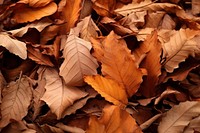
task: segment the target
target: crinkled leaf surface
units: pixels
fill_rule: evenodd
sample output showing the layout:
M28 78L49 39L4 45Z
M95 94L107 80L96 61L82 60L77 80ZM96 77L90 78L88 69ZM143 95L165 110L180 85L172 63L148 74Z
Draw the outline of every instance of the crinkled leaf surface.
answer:
M128 49L124 40L120 39L120 36L116 35L113 31L100 43L98 40L92 39L92 42L94 50L94 55L97 59L99 61L102 63L102 73L107 77L111 78L115 80L119 83L126 89L128 96L132 97L131 96L136 93L139 87L142 82L142 78L143 74L141 70L137 67L137 63L136 62L133 58L131 54L129 49Z
M86 82L90 85L100 94L101 94L101 96L105 97L106 100L113 103L113 104L123 107L125 107L128 102L128 101L125 89L119 84L115 81L111 79L106 78L99 75L95 75L97 76L87 76L84 78L85 82Z
M9 124L11 119L17 120L18 121L23 119L23 117L25 117L28 112L28 108L31 102L32 96L32 88L30 84L28 79L25 77L21 77L23 78L19 79L15 82L13 81L9 83L7 87L4 88L2 93L3 99L2 97L1 112L2 118L0 122L0 128L4 127L8 124Z
M180 104L175 106L167 112L165 116L163 117L161 122L160 123L158 127L158 132L161 133L174 133L183 132L184 130L189 124L191 120L200 115L199 108L200 110L200 102L194 101L191 102L189 101L181 103Z
M86 96L87 94L87 93L82 91L75 87L67 86L64 83L56 70L56 69L51 68L47 68L44 73L44 77L46 81L46 83L45 87L46 91L41 99L42 100L46 102L50 108L52 112L56 114L58 120L59 119L64 117L63 114L64 110L71 105L77 100Z
M83 77L85 75L93 75L97 74L97 71L96 70L98 66L96 59L90 54L90 49L92 48L91 43L80 38L75 35L74 36L73 30L72 28L70 34L68 37L66 42L64 42L65 44L64 48L63 55L65 59L60 68L60 73L59 73L63 78L64 79L66 84L69 85L76 86L80 86L84 84Z
M9 49L9 52L14 54L18 56L23 59L26 59L27 57L27 52L26 43L23 42L12 38L6 33L2 32L0 34L0 46L1 46L5 47L8 51Z

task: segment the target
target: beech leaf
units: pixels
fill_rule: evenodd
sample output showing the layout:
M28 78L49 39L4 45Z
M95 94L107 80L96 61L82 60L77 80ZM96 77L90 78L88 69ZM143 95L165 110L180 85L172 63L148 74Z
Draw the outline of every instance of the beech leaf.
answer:
M119 84L115 81L111 79L105 78L99 75L95 75L97 76L87 76L84 78L85 82L86 82L90 85L102 96L108 101L111 102L116 105L123 107L125 107L128 102L128 101L125 89Z
M179 67L179 63L184 62L186 58L190 55L194 57L195 55L195 53L199 53L200 51L199 43L194 40L195 36L200 35L200 33L198 30L182 29L178 30L180 31L176 31L174 35L169 38L171 39L167 42L162 44L162 46L164 50L164 57L162 58L166 58L166 60L163 64L167 72L171 72L170 73L174 71L174 69Z
M92 49L91 43L80 38L74 35L73 29L72 28L66 42L64 42L65 44L64 48L63 55L65 59L60 68L60 73L59 73L63 78L64 79L66 84L68 85L77 86L81 86L84 84L83 77L85 75L96 75L97 73L96 68L97 70L98 65L96 60L90 53L91 47Z
M5 47L8 51L9 49L9 52L14 54L18 56L23 59L26 59L27 57L27 52L26 43L23 42L12 38L6 33L2 32L0 34L0 46L1 46Z
M13 81L8 84L8 86L3 89L2 95L3 95L1 107L1 112L2 118L0 122L0 128L4 127L8 124L9 124L11 119L18 121L22 120L26 115L28 112L28 108L31 102L32 96L32 88L30 84L28 79L25 77L21 77L23 78L19 79L15 82Z
M67 86L63 83L62 79L59 77L58 73L55 69L51 68L47 68L44 73L44 77L46 81L46 83L45 87L46 91L41 99L42 100L46 102L50 108L53 114L54 113L55 113L58 119L65 117L63 115L64 110L71 105L77 100L86 96L87 94L87 93L82 91L75 87Z
M129 49L128 49L124 40L122 39L112 31L101 43L97 40L93 39L91 40L93 45L94 51L94 55L97 59L99 61L102 63L102 73L107 77L111 78L115 80L123 86L126 90L129 97L136 93L139 87L142 82L142 78L143 74L141 70L137 67L137 63L136 62L133 58L131 54Z
M175 106L167 112L165 116L163 117L161 122L160 123L158 127L158 132L161 133L168 133L183 132L185 128L189 125L190 121L194 119L194 118L199 116L200 114L199 110L200 106L200 102L192 101L193 102L188 101L186 102L180 103L180 104Z

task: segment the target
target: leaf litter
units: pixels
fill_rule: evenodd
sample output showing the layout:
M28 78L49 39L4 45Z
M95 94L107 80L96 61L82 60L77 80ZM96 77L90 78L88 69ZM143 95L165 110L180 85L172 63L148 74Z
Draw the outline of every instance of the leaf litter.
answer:
M200 4L199 0L86 0L45 0L41 1L37 0L32 1L26 0L10 1L12 0L2 0L0 3L0 97L0 131L3 133L15 132L46 133L82 132L91 133L115 133L113 132L134 133L150 132L157 133L173 133L177 132L190 133L200 132L200 48Z

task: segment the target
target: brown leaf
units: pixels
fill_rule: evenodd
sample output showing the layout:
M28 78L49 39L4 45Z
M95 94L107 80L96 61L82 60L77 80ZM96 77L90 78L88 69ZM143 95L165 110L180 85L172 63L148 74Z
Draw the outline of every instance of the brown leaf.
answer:
M46 83L45 87L46 91L41 99L42 100L46 102L50 108L53 114L54 113L55 113L57 117L57 119L60 119L64 117L63 114L64 110L71 105L77 100L86 96L87 94L87 93L82 91L75 87L70 87L65 85L62 80L59 76L57 71L55 69L51 68L47 68L44 73L44 77L46 81Z
M22 77L15 82L14 81L10 82L8 86L4 88L2 93L3 97L2 99L1 110L2 118L0 122L0 126L1 128L6 126L10 121L12 119L19 121L23 119L23 117L25 117L28 112L28 108L30 104L32 97L32 88L30 84L28 79L26 77Z
M186 58L190 55L194 57L195 55L195 53L199 53L200 51L200 47L199 47L197 42L194 40L195 36L199 38L200 36L199 37L200 32L197 30L183 29L178 30L180 31L175 31L175 34L172 36L171 36L169 41L165 43L162 44L162 45L164 52L163 58L167 58L166 59L163 64L167 72L173 73L174 69L179 67L179 63L185 61Z
M49 66L54 66L49 57L49 56L42 54L40 50L39 52L39 49L32 47L34 46L29 45L27 46L28 56L29 58L37 63L37 64Z
M27 33L29 28L34 28L38 30L40 32L46 27L52 24L52 21L48 19L41 19L43 20L33 22L33 23L26 25L26 26L19 29L11 30L7 32L13 33L11 34L14 36L21 37L26 33Z
M180 132L184 132L184 129L187 127L191 120L192 120L200 115L199 109L200 107L200 103L195 101L191 102L187 101L187 102L180 103L180 104L175 106L167 112L165 116L163 117L161 122L160 123L158 127L158 132L161 133L165 133Z
M52 126L46 124L41 126L42 130L43 131L45 132L43 133L64 133L64 131L62 129Z
M97 59L99 61L102 63L102 72L105 76L113 79L122 85L126 90L129 97L130 97L136 93L139 87L142 82L142 78L143 74L141 70L137 67L136 61L133 58L130 52L128 49L124 40L120 39L120 37L113 32L111 32L101 43L96 40L93 39L91 40L93 45L94 51L94 55Z
M140 128L137 124L135 120L129 113L124 110L123 110L116 106L112 105L113 106L106 106L103 110L103 114L100 119L95 118L97 117L92 116L89 122L89 128L85 131L88 133L115 133L113 132L119 133L117 132L121 133L123 132L130 133L142 133L141 129Z
M48 4L54 0L41 0L43 1L39 0L20 0L19 2L25 3L29 5L31 7L43 7L47 5Z
M82 129L77 127L72 127L65 125L62 123L57 123L56 126L63 130L63 131L77 133L84 133L86 132Z
M92 8L101 16L105 16L103 17L108 16L106 17L112 16L112 13L115 7L116 1L117 0L93 0L92 3L93 1L93 5Z
M98 33L97 32L101 33L100 32L100 30L99 29L94 22L91 17L92 16L87 16L89 17L85 17L82 21L78 23L76 27L74 29L76 35L78 36L80 33L80 38L81 38L87 41L90 41L90 38L93 37L95 38L98 37Z
M8 51L9 49L9 52L14 54L18 56L23 59L26 59L27 57L27 52L26 43L23 42L16 39L11 38L11 36L9 36L9 34L2 32L0 34L0 46L2 46L6 48Z
M63 40L64 46L64 48L63 55L65 59L60 68L60 73L59 73L63 78L65 82L67 85L76 86L80 86L84 85L83 76L86 75L93 75L97 74L97 71L96 70L98 66L96 59L90 54L90 51L92 47L90 42L84 40L76 36L73 29L72 30L71 28L70 33L65 43Z
M115 81L111 79L105 78L99 75L95 75L97 76L87 76L84 78L85 82L86 82L90 85L100 94L101 94L101 96L105 97L106 100L113 103L113 104L117 105L121 107L125 107L128 102L128 101L125 89L119 84Z
M55 13L57 9L57 5L53 2L50 3L43 7L34 8L28 7L23 4L19 4L18 6L20 7L16 7L16 10L15 8L13 19L18 23L23 23L30 22L41 19L43 17L51 15Z

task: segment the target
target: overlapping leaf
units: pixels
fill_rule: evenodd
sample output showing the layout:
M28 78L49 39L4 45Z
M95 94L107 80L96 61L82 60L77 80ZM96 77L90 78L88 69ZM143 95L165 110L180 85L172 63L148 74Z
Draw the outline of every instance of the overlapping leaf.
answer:
M199 35L200 33L199 31L187 29L181 29L178 31L176 31L174 35L169 38L171 39L167 42L161 45L164 45L162 46L164 50L164 57L162 57L166 59L165 63L164 61L164 66L167 72L173 72L174 70L175 69L179 67L179 63L183 62L189 55L194 56L195 56L195 54L200 52L200 48L198 42L197 42L194 40L195 36Z
M89 123L89 127L86 133L115 133L113 132L119 133L123 133L121 132L128 133L142 133L141 129L140 128L137 124L135 120L129 113L124 110L123 110L116 106L106 106L103 110L103 115L99 120L95 117L93 115L90 119Z
M105 97L106 100L115 104L116 105L123 107L125 107L128 102L127 95L125 89L119 84L115 81L111 79L105 78L99 75L95 75L97 76L87 76L84 78L85 82L86 82L90 85L100 94L101 94L101 96Z
M28 112L28 108L31 102L32 96L32 88L29 82L28 78L24 77L15 82L13 81L9 83L8 87L5 87L3 90L2 95L3 95L1 107L1 113L2 117L0 123L0 128L4 127L8 124L9 124L11 119L13 119L19 121L23 119L27 114Z
M102 73L107 77L109 77L115 80L119 83L126 89L128 96L131 96L136 93L139 87L142 82L142 78L143 74L141 70L137 67L136 61L133 58L130 52L128 49L124 40L120 39L120 36L116 35L113 31L101 42L103 43L98 42L98 40L92 40L94 51L94 55L102 64Z
M35 28L40 32L46 27L52 24L52 21L49 19L41 19L43 20L32 22L34 23L29 24L26 26L19 29L11 30L7 32L13 33L12 34L13 36L22 37L26 32L27 34L28 29L31 28Z
M7 34L8 33L1 32L0 35L0 46L2 46L6 48L10 52L18 56L23 59L26 59L27 57L27 52L26 43L23 42L16 39L10 38L12 37Z
M33 8L28 7L23 4L19 4L19 7L16 7L16 10L14 11L13 20L17 22L18 23L23 23L30 22L41 19L42 18L46 16L52 15L52 14L56 12L57 8L57 5L53 2L50 3L43 7Z
M61 0L61 3L60 1L58 11L62 11L62 13L61 18L65 20L67 22L61 30L62 33L66 33L70 31L70 28L73 28L78 20L79 16L80 16L81 4L81 0Z
M64 78L65 82L67 85L80 86L84 84L83 80L83 76L86 75L93 75L97 74L97 71L96 70L98 66L96 59L90 54L90 51L92 47L90 42L88 42L78 37L73 33L73 29L71 29L70 34L67 39L67 40L64 45L65 45L64 48L63 55L65 59L60 68L60 72L59 74Z
M58 73L55 69L51 68L47 68L44 73L44 77L46 81L46 85L45 86L46 91L41 99L42 100L46 102L50 108L52 112L56 114L58 120L59 119L64 117L63 114L64 110L71 105L77 100L86 96L87 94L87 93L82 91L75 87L66 86L63 82L61 78L59 77Z
M139 55L141 59L142 54L146 54L146 56L143 61L142 61L140 65L142 68L146 68L147 70L148 75L147 76L142 84L141 89L141 93L146 96L149 97L151 97L155 95L155 86L158 84L159 76L161 73L160 54L161 56L161 46L159 42L158 43L157 32L155 31L142 43L140 47L133 52L136 56L134 57L140 58L138 57Z
M200 106L200 102L193 101L191 102L187 101L187 102L180 103L179 105L175 106L169 111L167 112L165 117L162 118L162 120L159 125L158 130L159 133L167 133L184 132L184 129L189 125L190 121L194 119L194 118L199 116L200 114L199 110Z

